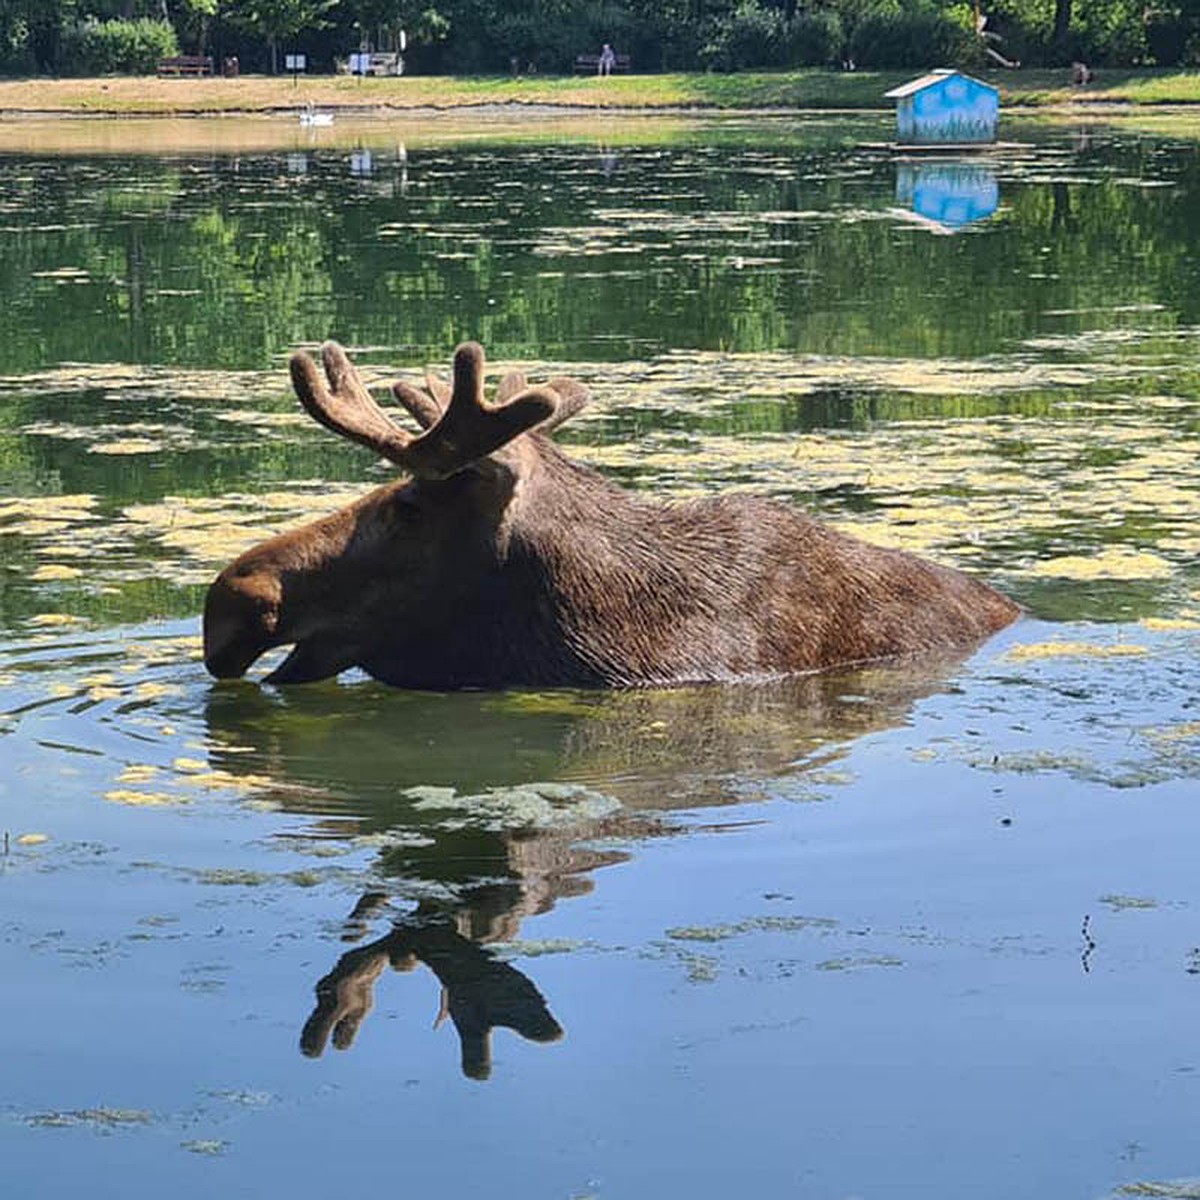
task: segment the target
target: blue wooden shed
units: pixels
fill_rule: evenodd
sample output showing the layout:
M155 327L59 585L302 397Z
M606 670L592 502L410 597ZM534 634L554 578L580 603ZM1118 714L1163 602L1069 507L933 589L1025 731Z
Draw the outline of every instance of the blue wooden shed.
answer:
M995 141L999 116L999 91L994 87L952 69L938 69L887 92L885 96L896 100L897 140L904 145L954 145L987 144Z

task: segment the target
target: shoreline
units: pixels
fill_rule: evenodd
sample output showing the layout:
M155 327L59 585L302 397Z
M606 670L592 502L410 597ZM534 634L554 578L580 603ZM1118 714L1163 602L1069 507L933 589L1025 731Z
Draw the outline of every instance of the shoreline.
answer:
M375 104L319 103L318 108L355 121L379 121L462 114L467 117L529 118L578 116L598 119L670 117L715 119L782 118L801 116L833 117L888 116L894 111L887 106L825 107L752 106L735 108L699 104L623 105L599 106L579 103L511 100L482 100L456 103ZM263 108L195 108L166 111L117 109L0 109L0 123L65 122L90 123L115 120L162 122L175 121L272 121L293 120L308 109L307 102ZM1002 109L1002 116L1082 118L1132 114L1189 115L1200 113L1200 101L1178 101L1150 104L1107 99L1072 103L1012 104Z
M362 79L346 76L266 76L162 78L154 76L59 79L0 80L0 122L65 119L156 118L184 119L293 117L311 105L358 120L382 119L454 112L473 115L498 110L510 117L581 113L597 116L672 115L688 116L879 113L893 110L884 93L911 77L912 72L843 72L807 70L775 73L630 75L601 80L591 77L452 77L410 76ZM1070 87L1062 70L969 71L1000 90L1002 112L1078 114L1200 108L1200 72L1110 71L1084 89Z

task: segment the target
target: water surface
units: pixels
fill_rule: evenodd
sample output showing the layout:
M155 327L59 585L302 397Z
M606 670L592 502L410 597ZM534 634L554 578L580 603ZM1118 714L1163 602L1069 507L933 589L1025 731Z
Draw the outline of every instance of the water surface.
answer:
M0 544L0 906L6 1179L23 1195L70 1195L85 1178L97 1195L328 1194L403 1184L422 1197L722 1196L747 1185L763 1196L1195 1195L1199 1064L1189 1021L1200 983L1194 844L1197 831L1200 451L1200 149L1189 125L1009 125L1006 148L964 163L897 160L882 117L418 129L380 124L303 134L289 127L158 125L123 142L111 127L0 127ZM757 686L629 693L418 694L392 691L359 677L292 691L211 682L198 661L198 613L207 579L252 541L331 508L389 476L369 455L307 422L287 390L285 356L333 335L348 344L376 384L445 360L459 338L483 340L495 366L578 374L596 398L559 436L573 453L633 487L667 497L746 487L806 506L846 530L978 572L1023 601L1030 615L972 656Z

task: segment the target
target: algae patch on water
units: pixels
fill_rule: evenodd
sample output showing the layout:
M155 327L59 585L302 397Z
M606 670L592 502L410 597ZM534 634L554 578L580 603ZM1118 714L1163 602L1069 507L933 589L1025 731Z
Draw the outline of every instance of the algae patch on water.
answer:
M1050 641L1041 643L1015 645L1006 651L1005 657L1017 662L1041 659L1062 658L1106 658L1139 657L1150 653L1146 646L1133 643L1098 644L1075 641Z
M71 1128L86 1127L100 1133L110 1133L120 1130L148 1126L155 1120L153 1114L145 1110L96 1107L83 1109L45 1111L28 1115L25 1119L26 1124L41 1128Z
M1133 1200L1200 1200L1200 1181L1188 1180L1181 1181L1145 1182L1136 1182L1123 1185L1116 1189L1114 1196L1135 1198Z
M1114 911L1123 911L1152 910L1159 907L1159 901L1149 897L1133 896L1117 894L1107 894L1099 898L1099 902Z
M1129 357L1129 341L1064 338L1048 349L967 359L674 351L646 361L526 363L532 375L574 373L595 388L597 403L565 428L571 454L668 500L735 489L759 491L807 507L849 534L919 552L1015 584L1020 598L1048 596L1079 582L1095 589L1079 602L1102 609L1107 595L1129 596L1129 584L1151 589L1133 616L1176 617L1160 600L1196 562L1200 496L1191 474L1200 449L1195 418L1200 408L1173 362L1158 364L1152 387L1142 383L1146 365ZM0 501L0 537L13 538L24 568L17 586L53 594L55 608L86 614L81 595L120 594L125 604L163 604L162 589L203 587L217 569L251 545L358 498L368 487L337 477L343 461L364 472L370 467L341 443L324 436L291 404L279 372L198 372L106 366L105 390L123 401L136 397L148 413L171 397L170 419L84 425L66 421L34 423L22 433L114 452L132 469L153 449L168 485L160 496L114 505L91 495L22 495ZM283 477L273 468L243 491L170 485L185 456L250 438L265 462L288 461ZM578 230L579 246L627 244L601 221L603 232ZM63 369L53 379L65 391L86 385L88 372ZM368 373L381 381L412 372L375 365ZM181 614L196 598L180 592L173 601ZM715 214L722 225L743 219L736 214ZM246 401L261 396L261 413ZM159 591L136 598L150 583Z
M414 809L446 814L439 823L445 829L472 827L495 831L510 829L550 829L598 819L619 810L621 804L616 799L581 786L558 783L532 783L524 786L492 789L481 793L463 795L448 787L413 787L400 793L412 801Z
M193 1139L180 1142L180 1148L194 1154L213 1157L223 1155L229 1147L229 1142L219 1139Z
M666 936L677 941L719 942L752 933L767 932L790 933L804 931L827 932L837 928L838 921L823 917L770 915L748 918L737 922L712 926L682 926L666 930Z

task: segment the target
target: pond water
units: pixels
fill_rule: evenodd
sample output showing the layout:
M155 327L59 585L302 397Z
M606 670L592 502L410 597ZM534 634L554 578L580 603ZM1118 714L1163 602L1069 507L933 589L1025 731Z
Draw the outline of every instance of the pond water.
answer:
M897 159L885 118L573 121L525 117L300 131L280 123L0 124L0 833L1 1154L12 1195L104 1197L324 1196L396 1185L421 1198L726 1196L735 1187L767 1196L1200 1196L1200 1054L1190 1022L1200 998L1200 704L1200 137L1193 122L1006 125L1006 146L966 162ZM636 489L671 497L742 487L803 504L843 529L977 572L1022 601L1029 615L964 661L932 661L754 686L617 693L405 694L357 677L291 690L210 681L199 660L198 613L211 575L250 543L356 496L387 472L301 415L286 381L286 355L329 337L345 342L375 384L446 360L456 340L479 338L494 364L582 377L596 401L558 435L571 452Z

